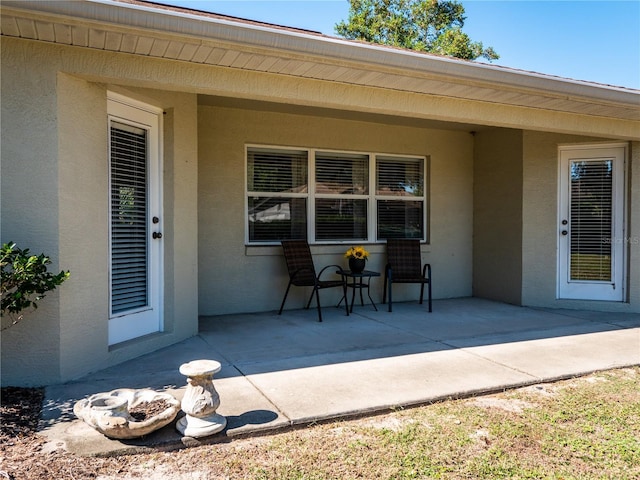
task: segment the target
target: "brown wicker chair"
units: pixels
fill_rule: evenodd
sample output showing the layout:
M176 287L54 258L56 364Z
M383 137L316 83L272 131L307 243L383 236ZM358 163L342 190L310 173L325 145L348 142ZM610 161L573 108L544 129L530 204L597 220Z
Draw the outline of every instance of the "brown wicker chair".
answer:
M349 315L348 301L346 303L346 282L342 276L340 280L320 280L320 277L325 270L332 267L338 271L343 269L338 265L329 265L325 267L316 275L313 260L309 246L306 240L287 240L281 242L290 279L278 314L282 313L291 285L298 286L313 287L313 291L305 308L308 309L315 293L318 313L318 321L322 323L322 314L319 297L319 290L327 288L340 287L343 289L343 299L345 299L346 314Z
M419 240L409 239L387 239L387 246L388 262L385 269L384 287L383 296L383 303L386 303L387 289L389 298L388 311L392 312L392 285L395 283L417 283L421 284L420 298L420 304L423 304L424 288L426 283L428 286L428 310L432 313L432 288L431 267L429 263L422 266L422 264Z

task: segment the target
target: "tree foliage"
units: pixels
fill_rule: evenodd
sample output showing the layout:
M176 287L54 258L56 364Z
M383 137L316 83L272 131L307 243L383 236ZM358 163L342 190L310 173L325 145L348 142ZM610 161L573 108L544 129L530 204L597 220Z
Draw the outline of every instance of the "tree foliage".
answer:
M62 271L56 275L48 271L48 267L51 263L51 259L43 254L37 255L31 255L28 249L18 249L15 243L10 242L2 245L0 252L1 292L1 313L3 317L7 315L13 318L10 326L21 320L23 316L23 311L29 308L37 309L37 302L44 298L46 293L53 290L69 277L69 272Z
M490 61L498 59L499 55L490 47L485 48L481 42L474 42L462 30L466 18L463 5L455 0L349 0L350 8L348 20L339 22L335 27L336 33L348 39L358 40L400 47L470 60L474 60L482 57Z

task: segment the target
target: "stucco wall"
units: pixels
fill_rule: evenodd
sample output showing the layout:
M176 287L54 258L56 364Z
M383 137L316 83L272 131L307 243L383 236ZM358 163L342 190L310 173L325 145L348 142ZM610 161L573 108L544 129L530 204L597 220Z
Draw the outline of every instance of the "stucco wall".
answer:
M494 129L478 132L475 137L474 160L474 225L473 248L473 292L474 296L516 304L521 304L522 269L522 200L523 172L522 157L523 151L521 130Z
M423 261L429 261L433 268L435 298L467 296L471 294L473 163L473 138L468 132L423 129L364 122L253 110L201 105L199 109L199 307L201 315L278 310L288 280L280 247L245 247L244 242L245 143L387 153L425 155L430 157L429 209L430 213L430 244L423 246ZM317 268L334 263L345 265L343 254L348 246L312 246ZM367 268L382 271L386 258L384 244L366 246L373 253ZM393 292L396 299L417 299L419 286L406 285ZM287 308L301 308L306 298L298 287L287 301ZM382 278L373 282L372 294L377 301L382 298ZM323 304L338 300L337 294L328 290L322 292Z
M61 352L61 378L73 378L86 373L90 357L93 368L111 365L170 344L197 333L196 277L197 219L195 208L197 201L197 182L196 97L192 95L96 84L61 74L59 79L60 145L60 214L61 256L77 281L73 287L61 289ZM108 89L165 109L163 136L163 204L162 227L164 254L164 300L163 307L164 333L108 348L109 275L108 253L108 172L106 115L106 93ZM78 211L77 204L85 206Z
M20 248L29 248L33 254L45 253L53 259L51 270L56 272L66 265L59 258L58 211L57 118L56 89L56 74L44 56L34 53L33 62L25 62L24 51L16 52L6 47L8 43L3 37L1 50L1 115L2 119L1 138L1 198L0 233L2 243L15 241ZM54 291L45 298L36 312L28 314L22 322L1 333L2 376L3 385L17 381L36 385L42 377L59 379L59 365L60 345L58 341L60 329L58 321L60 305L58 293ZM36 102L34 92L38 92Z
M197 333L197 98L195 94L167 92L119 86L116 79L100 77L104 64L100 55L89 57L80 50L3 38L2 59L2 242L13 240L37 253L43 251L53 258L52 270L69 269L72 276L55 292L46 296L39 308L21 323L2 332L2 385L40 385L65 381L166 346ZM163 205L164 279L164 308L165 332L108 348L108 285L108 179L106 93L110 89L164 109ZM123 72L135 64L136 59L121 56ZM113 63L109 70L118 71Z
M559 308L578 308L602 311L617 311L640 312L640 267L639 256L640 242L629 241L629 266L628 303L612 302L567 300L557 298L558 164L558 144L607 142L606 139L581 137L526 131L524 135L523 204L523 264L522 301L523 305ZM639 160L638 143L634 142L631 149L631 164L627 174L630 189L628 206L629 210L628 226L630 240L639 239L640 209L640 184L637 173Z

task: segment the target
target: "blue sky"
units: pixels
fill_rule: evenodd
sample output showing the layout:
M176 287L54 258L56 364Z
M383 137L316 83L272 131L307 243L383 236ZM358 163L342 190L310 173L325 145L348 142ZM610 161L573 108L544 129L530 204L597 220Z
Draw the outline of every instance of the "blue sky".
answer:
M581 80L640 89L640 0L607 1L603 0L560 1L552 0L463 0L467 19L463 30L474 40L493 47L502 57L492 64ZM334 36L334 25L348 17L349 3L345 0L154 0L160 3L170 4L271 23L319 31Z

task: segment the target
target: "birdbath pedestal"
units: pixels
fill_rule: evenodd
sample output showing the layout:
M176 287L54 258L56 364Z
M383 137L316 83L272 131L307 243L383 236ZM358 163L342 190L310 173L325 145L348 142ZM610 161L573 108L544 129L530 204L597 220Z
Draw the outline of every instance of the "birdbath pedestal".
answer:
M181 408L187 414L176 423L176 428L182 435L190 437L204 437L220 432L225 428L227 422L225 417L215 413L220 404L219 396L213 385L213 375L221 370L221 364L213 360L196 360L181 365L179 372L188 377L186 390L181 403Z

